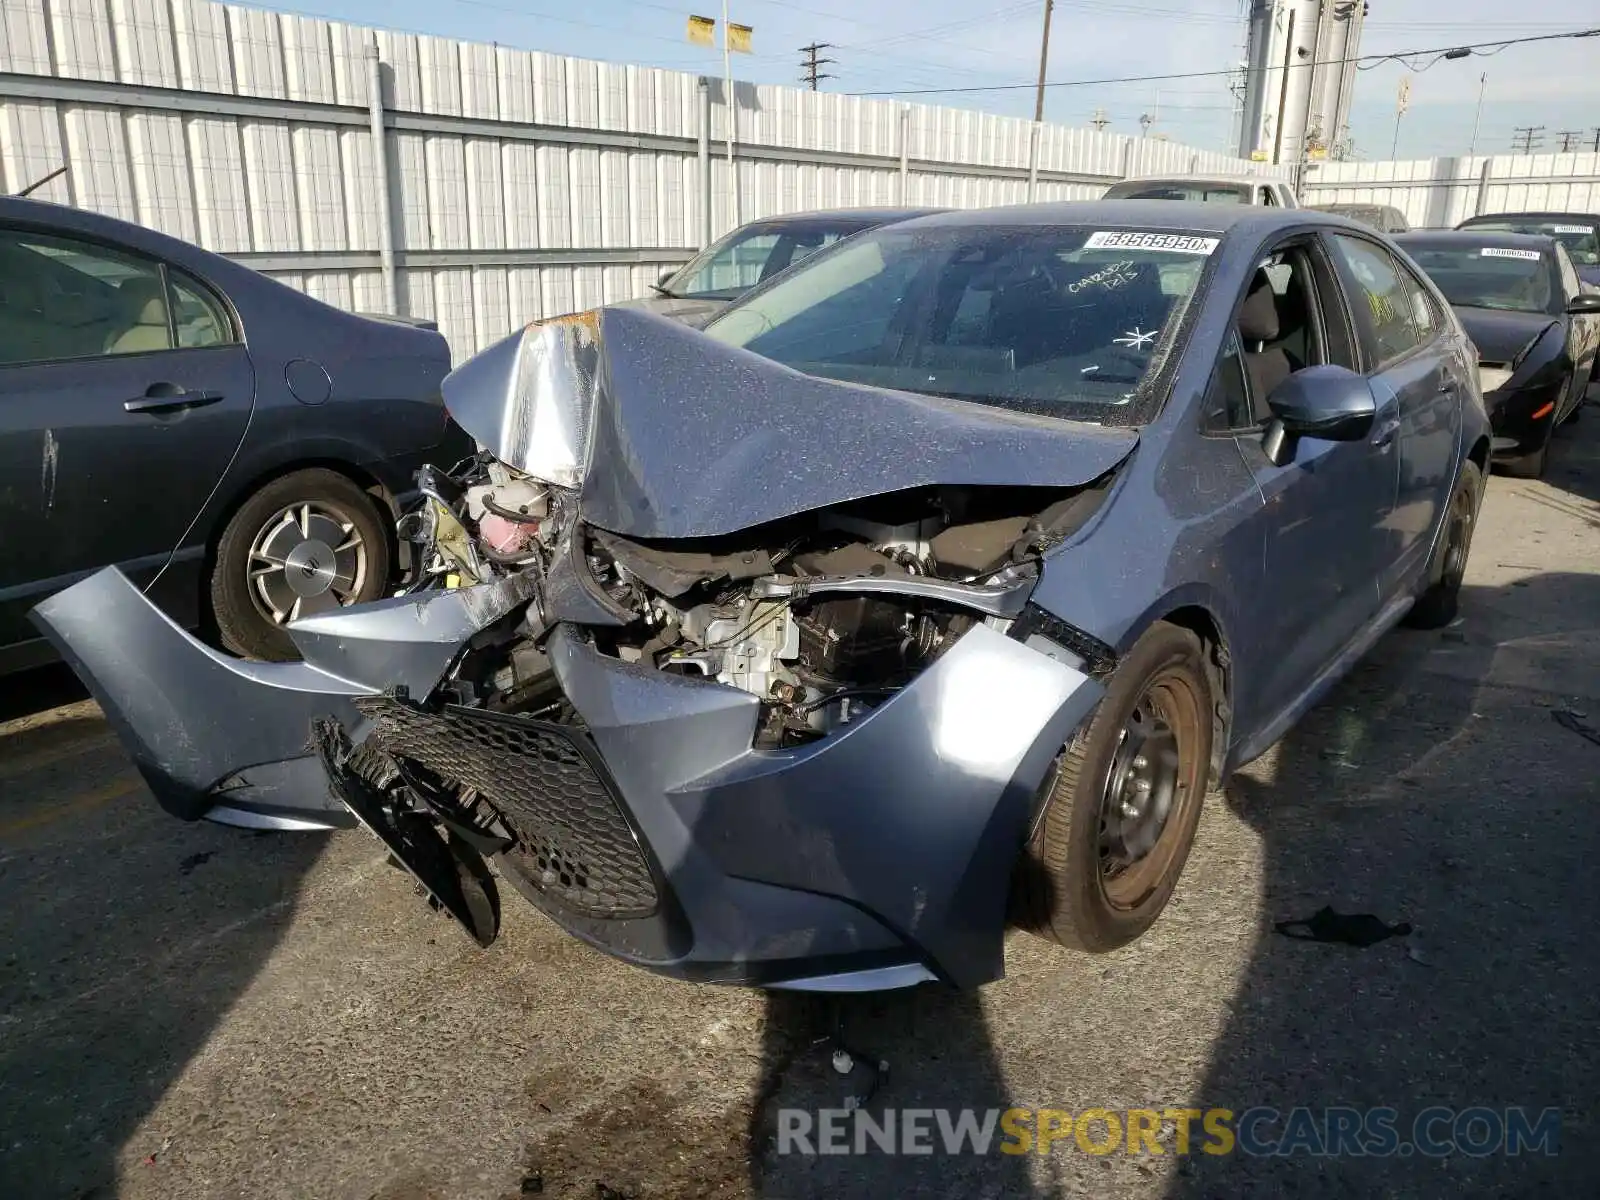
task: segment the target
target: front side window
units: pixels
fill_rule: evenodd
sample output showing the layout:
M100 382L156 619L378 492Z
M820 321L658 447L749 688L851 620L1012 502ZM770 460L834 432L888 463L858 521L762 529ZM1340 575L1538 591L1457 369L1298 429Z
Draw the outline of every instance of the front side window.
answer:
M702 299L733 299L770 277L856 230L852 227L787 224L781 228L751 226L736 232L733 236L709 248L664 284L668 292L679 297Z
M1509 218L1467 222L1463 227L1478 231L1504 232L1553 237L1564 245L1573 262L1580 266L1600 266L1600 226L1590 222L1559 219Z
M1427 335L1427 330L1419 326L1415 297L1404 281L1402 270L1389 254L1374 243L1336 233L1331 239L1355 285L1355 293L1352 297L1358 308L1365 308L1365 325L1371 340L1374 363L1385 363L1405 354L1420 344Z
M791 275L736 304L707 326L705 334L815 376L1097 421L1127 407L1164 360L1218 238L1187 234L1067 227L962 226L886 229L865 233L808 262Z
M1551 313L1554 299L1551 266L1540 250L1475 245L1406 243L1407 251L1454 306L1532 313Z
M27 231L0 229L0 363L64 360L172 349L173 344L165 281L159 263L90 243Z
M1260 423L1253 409L1247 382L1245 362L1238 332L1230 331L1212 379L1206 407L1205 424L1208 430L1222 432L1248 429Z

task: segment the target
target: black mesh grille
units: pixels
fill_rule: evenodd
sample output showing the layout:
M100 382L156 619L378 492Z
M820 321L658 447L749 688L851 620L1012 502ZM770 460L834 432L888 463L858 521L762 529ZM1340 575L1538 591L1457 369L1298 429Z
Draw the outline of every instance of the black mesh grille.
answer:
M650 916L659 900L650 867L584 732L536 720L455 707L429 713L387 696L356 700L357 707L376 724L367 742L393 756L419 764L443 779L474 792L499 811L517 842L502 858L503 865L577 915L616 919Z

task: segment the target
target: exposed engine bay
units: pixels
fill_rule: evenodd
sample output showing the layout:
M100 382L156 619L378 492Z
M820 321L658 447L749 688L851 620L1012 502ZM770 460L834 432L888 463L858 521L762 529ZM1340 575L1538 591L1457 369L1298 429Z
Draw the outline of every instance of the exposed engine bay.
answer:
M719 537L651 542L624 537L578 520L576 493L517 472L484 451L447 473L427 470L420 481L425 501L400 523L421 567L413 590L487 583L519 572L534 576L534 598L522 613L485 632L442 686L452 703L557 719L565 703L539 646L552 624L551 593L577 588L595 612L584 628L600 651L644 668L718 681L756 696L763 704L756 745L774 749L805 744L846 726L909 683L966 630L981 622L1004 630L1020 612L1043 552L1081 527L1102 501L1110 478L1076 489L990 486L925 488L846 503Z

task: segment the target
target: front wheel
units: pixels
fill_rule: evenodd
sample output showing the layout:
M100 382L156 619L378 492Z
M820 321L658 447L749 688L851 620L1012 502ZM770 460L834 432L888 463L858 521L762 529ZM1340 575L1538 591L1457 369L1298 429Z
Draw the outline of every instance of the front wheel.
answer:
M1191 849L1209 777L1215 703L1203 645L1195 633L1160 622L1145 633L1120 663L1093 720L1062 750L1048 783L1044 804L1019 863L1013 898L1014 919L1023 927L1067 947L1105 953L1135 940L1150 928L1167 905Z
M299 656L285 626L302 617L376 599L385 592L390 569L389 539L373 499L348 478L331 470L314 468L296 471L271 481L248 499L231 518L218 543L210 584L212 609L223 644L235 653L262 660L290 660Z

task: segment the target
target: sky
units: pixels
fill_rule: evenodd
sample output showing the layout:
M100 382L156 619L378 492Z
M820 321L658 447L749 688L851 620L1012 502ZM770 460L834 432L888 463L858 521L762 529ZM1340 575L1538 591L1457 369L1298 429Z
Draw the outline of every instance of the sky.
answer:
M825 90L894 94L917 101L1031 116L1045 0L730 0L730 20L753 27L753 55L735 55L735 77L756 82L798 84L802 45L830 42ZM1516 126L1545 125L1543 150L1558 150L1560 131L1583 131L1592 150L1600 117L1600 37L1508 47L1492 56L1443 61L1419 73L1389 62L1358 73L1351 123L1358 158L1376 159L1465 153L1472 144L1481 77L1487 75L1477 151L1510 152ZM721 52L688 43L684 27L691 12L720 18L720 0L587 0L580 6L553 0L248 0L259 5L354 22L587 57L720 74ZM1056 0L1047 80L1072 81L1225 70L1241 60L1246 0ZM1427 49L1600 26L1600 3L1580 0L1371 0L1361 49L1364 54ZM1137 134L1141 115L1153 117L1151 131L1203 149L1233 149L1233 105L1223 78L1056 87L1047 90L1046 120L1082 126L1102 112L1112 131ZM1396 131L1395 100L1400 78L1411 75L1411 102ZM996 89L946 93L923 91L937 88Z

